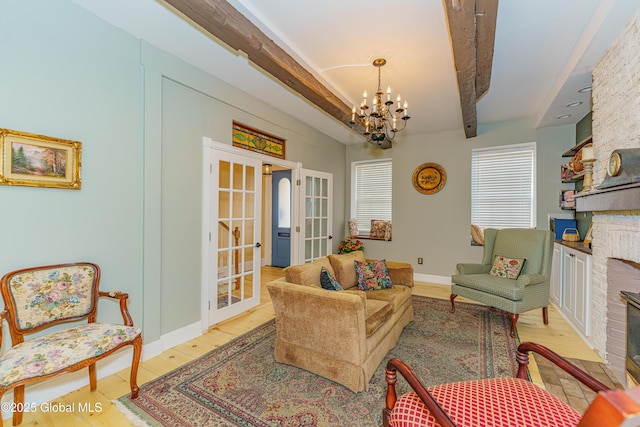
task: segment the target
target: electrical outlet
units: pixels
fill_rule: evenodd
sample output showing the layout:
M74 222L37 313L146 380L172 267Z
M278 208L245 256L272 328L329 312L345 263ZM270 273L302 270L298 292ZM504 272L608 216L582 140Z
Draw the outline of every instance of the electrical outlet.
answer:
M423 259L424 258L420 257L418 259L418 264L421 264L419 265L423 264Z

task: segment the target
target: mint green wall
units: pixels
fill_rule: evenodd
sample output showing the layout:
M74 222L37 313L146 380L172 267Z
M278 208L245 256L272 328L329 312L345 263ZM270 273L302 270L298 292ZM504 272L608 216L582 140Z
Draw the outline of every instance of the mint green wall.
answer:
M145 211L145 224L153 224L145 235L145 248L156 248L146 259L145 290L154 289L161 297L157 303L150 304L147 311L160 318L160 333L165 333L200 320L201 235L202 137L207 136L218 142L231 144L231 127L233 119L286 139L286 160L301 162L305 168L333 173L334 183L334 231L339 235L343 225L345 174L345 146L318 132L310 127L214 77L186 64L143 42L141 52L145 73L146 122L145 128L147 152L161 152L156 164L148 166L149 174L157 173L160 179L147 179L144 192L158 195L148 203L158 208ZM160 100L160 109L154 100Z
M129 292L134 321L143 327L145 343L157 340L162 335L200 320L201 253L200 249L202 136L208 136L220 142L231 144L231 120L237 120L287 139L287 160L303 162L304 167L333 173L337 235L344 225L345 146L270 106L104 22L73 3L62 0L7 0L0 2L0 15L8 18L0 31L0 49L2 53L0 127L82 141L83 145L82 164L82 187L80 191L18 187L0 187L2 246L0 250L0 273L23 267L81 260L94 261L103 267L103 287ZM119 321L118 307L105 302L100 318Z
M561 188L560 177L561 153L573 145L575 132L573 126L565 126L536 130L532 120L517 120L478 127L478 137L466 139L462 130L432 134L401 137L391 150L373 150L366 143L347 146L347 170L352 161L383 157L393 158L393 240L389 242L365 241L365 253L371 258L384 258L412 262L416 273L440 276L448 276L454 273L456 263L480 261L483 248L470 246L471 154L473 148L537 141L537 228L548 229L547 214L561 212L558 206L558 194ZM447 180L445 187L438 194L424 195L415 190L411 182L414 169L425 162L439 163L446 170ZM417 265L417 257L424 257L424 265ZM350 213L348 209L344 216L349 217ZM348 201L350 196L349 190L346 195Z
M35 0L3 0L0 4L0 16L4 17L0 35L0 51L2 59L0 69L0 127L82 142L82 187L80 191L57 189L0 186L0 274L19 268L65 262L92 261L102 266L102 288L119 289L131 294L130 312L139 324L142 314L142 246L141 235L142 213L142 176L140 80L137 43L133 37L95 18L83 9L65 1ZM104 300L100 305L101 320L121 320L117 305Z
M584 117L576 124L576 144L582 141L588 137L592 135L592 111Z

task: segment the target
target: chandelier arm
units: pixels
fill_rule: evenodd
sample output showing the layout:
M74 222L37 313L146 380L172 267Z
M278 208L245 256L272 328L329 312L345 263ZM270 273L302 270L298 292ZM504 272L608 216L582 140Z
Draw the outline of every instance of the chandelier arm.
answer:
M381 87L381 67L386 64L386 60L383 58L374 59L373 65L378 68L378 86L377 91L372 98L372 107L370 111L366 101L366 90L364 93L364 97L360 107L360 112L357 116L359 120L356 120L356 106L353 107L351 123L354 129L365 136L367 140L380 148L391 148L391 142L395 137L396 133L400 132L405 129L406 123L410 117L407 112L405 99L405 109L400 103L400 98L398 95L398 104L395 108L391 108L394 103L390 98L390 88L387 92L387 100L383 101L383 93ZM356 129L359 123L364 129ZM398 123L399 120L404 123Z

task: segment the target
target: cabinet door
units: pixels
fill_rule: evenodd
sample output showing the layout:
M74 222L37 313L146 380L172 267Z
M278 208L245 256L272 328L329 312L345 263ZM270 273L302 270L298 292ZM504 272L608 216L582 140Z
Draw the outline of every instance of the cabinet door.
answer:
M577 327L585 336L589 336L588 320L590 284L590 258L587 254L577 253L574 257L574 296L575 306L573 312L573 319Z
M562 307L562 260L563 246L556 243L554 243L550 281L550 298L551 302L558 307Z
M574 277L574 254L569 249L565 248L562 252L562 304L565 310L565 313L572 317L575 309Z

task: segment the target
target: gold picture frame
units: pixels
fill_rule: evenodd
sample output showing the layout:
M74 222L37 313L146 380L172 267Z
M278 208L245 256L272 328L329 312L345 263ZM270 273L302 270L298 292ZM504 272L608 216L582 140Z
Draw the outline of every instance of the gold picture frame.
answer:
M7 129L0 129L0 185L71 189L79 190L81 186L80 170L81 166L81 142L68 140Z

